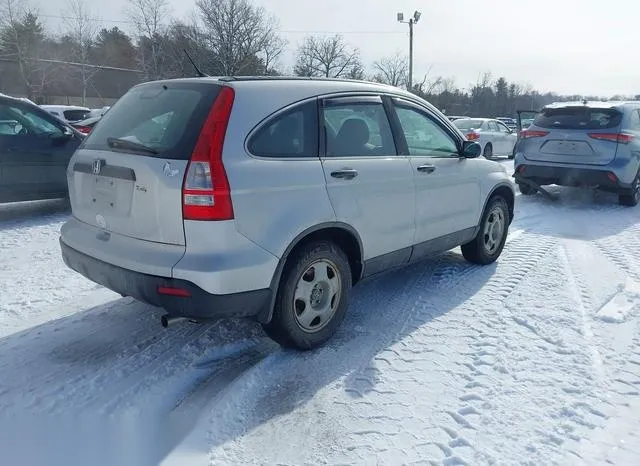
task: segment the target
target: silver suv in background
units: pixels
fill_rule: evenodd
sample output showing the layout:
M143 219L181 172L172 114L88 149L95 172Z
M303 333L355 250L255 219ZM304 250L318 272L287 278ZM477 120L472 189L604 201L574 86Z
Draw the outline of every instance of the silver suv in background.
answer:
M195 78L146 83L134 87L113 106L75 154L67 170L73 216L61 229L62 256L67 265L90 279L126 296L167 309L163 325L182 317L195 321L221 317L252 317L262 323L267 333L281 344L307 350L326 342L345 316L352 284L458 246L471 263L490 264L500 256L513 215L514 187L503 165L479 158L480 146L468 140L433 106L411 94L392 87L363 82L322 79L242 78Z
M540 186L549 185L573 186L588 185L619 194L619 204L635 207L640 201L640 102L584 102L556 103L543 108L537 115L530 126L520 132L515 151L515 177L521 193L525 195L535 194Z

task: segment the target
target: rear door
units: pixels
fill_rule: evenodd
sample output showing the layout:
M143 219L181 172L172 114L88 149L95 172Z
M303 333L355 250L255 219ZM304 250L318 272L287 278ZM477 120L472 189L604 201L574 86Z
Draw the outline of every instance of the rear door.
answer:
M615 157L618 145L614 143L621 126L623 113L615 108L601 108L579 105L570 105L563 107L555 107L543 109L536 117L531 126L521 135L522 141L521 149L526 159L541 162L598 165L605 165L610 163Z
M387 112L380 96L354 96L323 99L321 123L325 135L321 144L321 158L329 196L338 220L353 226L360 234L363 244L365 260L408 248L413 244L415 229L414 183L412 169L407 156L398 156ZM411 250L406 250L401 253L391 255L381 268L393 267L407 261Z
M67 191L66 171L70 158L80 141L78 136L47 113L23 102L5 100L0 103L0 120L5 122L0 128L0 161L2 176L0 184L3 199L28 200L61 196L65 196Z
M204 122L219 91L219 85L211 82L182 82L168 81L143 84L132 89L107 112L77 152L70 165L69 182L73 214L78 220L107 231L138 239L161 243L181 245L185 243L182 213L182 185L184 173Z
M464 159L459 156L459 145L463 142L434 115L424 108L406 100L393 98L394 106L405 141L402 150L408 152L416 187L416 244L422 243L472 228L477 225L482 204L479 164L488 162L482 160Z

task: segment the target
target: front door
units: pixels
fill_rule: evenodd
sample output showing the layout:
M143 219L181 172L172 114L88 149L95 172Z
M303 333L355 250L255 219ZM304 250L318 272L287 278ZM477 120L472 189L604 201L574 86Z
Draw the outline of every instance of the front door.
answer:
M10 201L30 200L62 196L66 195L67 190L66 171L69 160L78 141L71 142L77 137L70 130L55 122L53 118L21 102L0 102L0 122L4 122L0 127L0 163L1 167L0 198Z
M483 160L462 158L459 154L460 141L453 132L426 109L411 102L398 98L393 98L394 106L406 144L405 149L409 154L416 187L416 232L415 243L420 244L440 239L444 241L433 245L446 244L446 237L455 238L460 234L466 234L478 225L482 203L479 163L487 163Z
M408 157L398 155L387 112L380 96L351 96L323 99L321 123L324 135L321 145L321 157L329 196L338 221L342 221L356 228L362 240L364 260L377 259L365 265L365 273L371 273L408 262L415 232L415 205L413 173Z

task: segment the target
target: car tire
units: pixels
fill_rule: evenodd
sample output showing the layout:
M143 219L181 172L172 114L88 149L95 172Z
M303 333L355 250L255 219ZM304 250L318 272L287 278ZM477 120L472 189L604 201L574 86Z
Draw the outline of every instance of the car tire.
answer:
M521 194L526 196L527 195L533 195L537 193L537 189L525 183L517 183L518 188Z
M287 262L277 293L272 320L263 327L268 336L284 347L306 350L314 349L322 345L332 337L344 319L347 309L352 283L351 269L346 254L334 243L327 241L315 241L305 245L293 253Z
M633 207L637 206L640 201L640 172L634 180L631 188L627 192L619 194L619 204L624 206Z
M505 245L510 221L510 215L507 202L501 195L494 195L489 201L486 207L481 220L479 230L475 238L470 242L461 246L462 252L465 259L469 262L480 265L487 265L492 263L498 259Z
M483 152L483 157L487 159L492 159L493 157L493 150L492 145L493 144L489 143L485 145Z

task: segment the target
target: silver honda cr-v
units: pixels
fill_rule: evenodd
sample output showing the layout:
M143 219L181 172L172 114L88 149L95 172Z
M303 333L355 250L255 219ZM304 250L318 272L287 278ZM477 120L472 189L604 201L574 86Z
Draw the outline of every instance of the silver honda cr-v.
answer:
M520 132L515 151L515 179L523 195L534 195L543 185L580 186L596 186L602 190L617 193L620 205L635 206L640 202L640 102L595 102L583 101L552 104L542 109L528 128Z
M346 312L351 286L361 280L458 246L469 261L483 265L495 261L501 253L513 215L514 187L504 166L478 157L481 147L468 140L434 107L413 95L392 87L355 81L269 78L196 78L146 83L133 88L109 110L73 157L67 170L73 216L61 229L61 251L67 265L92 280L117 292L166 309L163 324L179 319L201 320L229 316L257 318L271 337L282 344L308 350L323 343L336 331Z

